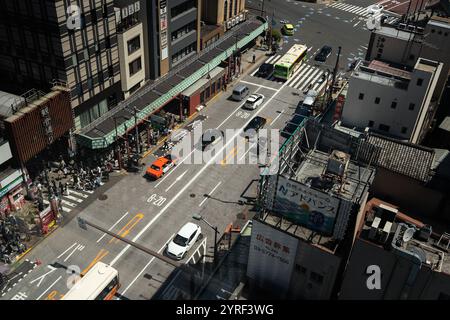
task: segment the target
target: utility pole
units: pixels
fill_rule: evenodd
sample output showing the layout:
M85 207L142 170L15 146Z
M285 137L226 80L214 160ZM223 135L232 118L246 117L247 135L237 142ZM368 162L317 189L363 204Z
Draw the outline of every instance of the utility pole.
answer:
M331 101L332 95L332 94L334 87L335 82L336 74L338 70L339 65L339 61L341 52L341 46L339 46L337 55L336 62L333 72L331 87L330 86L327 100L327 108Z
M116 149L119 167L119 169L122 169L121 149L119 144L118 143L118 136L117 121L117 117L114 116L113 119L114 119L115 131L115 147Z
M133 247L146 253L167 263L177 268L182 266L182 264L174 261L171 259L154 251L134 242L123 237L119 235L109 231L80 217L76 217L80 228L87 231L87 226L90 226L100 231L109 235L126 243Z
M133 107L135 120L135 125L136 143L136 147L137 153L139 156L140 152L140 148L139 135L138 123L137 118L137 108L135 107Z

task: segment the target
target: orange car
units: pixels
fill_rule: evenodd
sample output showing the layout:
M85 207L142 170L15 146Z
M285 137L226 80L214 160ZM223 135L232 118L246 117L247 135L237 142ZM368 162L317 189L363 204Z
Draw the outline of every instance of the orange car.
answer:
M146 171L146 176L150 178L157 179L161 177L168 171L173 167L175 166L175 159L172 159L169 154L168 156L161 157L154 161L151 166L148 167Z

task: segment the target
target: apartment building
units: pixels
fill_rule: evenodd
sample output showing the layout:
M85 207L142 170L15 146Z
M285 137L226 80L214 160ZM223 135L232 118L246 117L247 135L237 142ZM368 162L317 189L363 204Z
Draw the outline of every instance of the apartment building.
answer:
M202 0L202 13L201 18L202 22L201 31L201 48L204 49L216 41L226 32L238 24L246 20L247 16L247 12L245 8L245 0Z
M414 143L420 143L430 127L430 123L438 102L432 98L442 69L442 63L425 59L419 58L412 69L405 70L377 60L360 63L351 75L345 103L342 114L342 125L349 127L354 127L364 130L365 128L389 136L405 140Z
M119 58L113 0L89 1L7 1L1 0L0 5L2 9L0 15L0 68L4 81L3 87L8 89L8 83L17 84L18 88L12 88L18 95L30 88L40 88L46 90L52 87L51 81L55 79L65 82L71 91L71 104L74 112L76 129L82 128L115 106L122 97L121 91Z
M372 31L370 38L366 55L366 60L370 61L374 59L391 63L413 67L416 63L419 57L443 63L443 69L438 81L435 92L433 94L435 99L439 100L442 94L450 72L450 19L436 16L430 16L432 17L424 21L404 23L400 22L393 24L384 24L378 29Z
M450 300L450 261L448 253L450 246L450 235L438 225L428 225L419 220L404 213L395 205L373 198L366 205L364 217L358 227L357 236L348 263L338 299L387 300ZM434 229L440 229L445 231L438 231Z

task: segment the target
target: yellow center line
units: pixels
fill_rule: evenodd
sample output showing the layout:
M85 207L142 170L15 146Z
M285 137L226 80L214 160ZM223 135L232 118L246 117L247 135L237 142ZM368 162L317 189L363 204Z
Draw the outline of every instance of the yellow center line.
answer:
M88 272L92 267L94 265L99 261L105 257L109 252L108 250L101 249L97 255L87 267L81 272L81 276L82 276Z
M237 147L235 146L221 162L221 165L224 166L226 165L226 162L227 160L230 156L233 157L237 154Z
M128 222L118 233L121 237L124 237L129 234L129 233L136 225L139 221L143 219L144 215L141 213L139 213ZM119 239L115 238L114 238L109 241L109 244L113 243L118 243Z

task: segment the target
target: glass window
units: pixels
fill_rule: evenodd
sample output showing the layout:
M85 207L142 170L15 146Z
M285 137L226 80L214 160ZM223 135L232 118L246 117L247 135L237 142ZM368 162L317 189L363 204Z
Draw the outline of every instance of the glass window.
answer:
M379 130L387 132L389 132L390 127L386 125L382 124L379 125Z
M94 105L90 110L89 108L90 116L91 121L93 121L99 117L100 116L99 111L98 105Z
M113 290L117 285L118 284L118 280L117 277L113 279L105 288L96 298L95 300L104 300Z
M101 115L105 114L108 110L108 107L107 100L105 99L101 101L98 106L99 108L99 114Z
M86 126L91 122L90 117L89 111L87 111L83 113L80 116L80 123L81 127L85 127Z
M375 104L379 104L381 100L379 97L376 97L375 100Z
M364 98L364 94L363 93L359 93L359 100L363 100Z
M129 55L135 52L140 49L140 36L136 36L136 37L128 41L127 46L128 44L128 53Z

